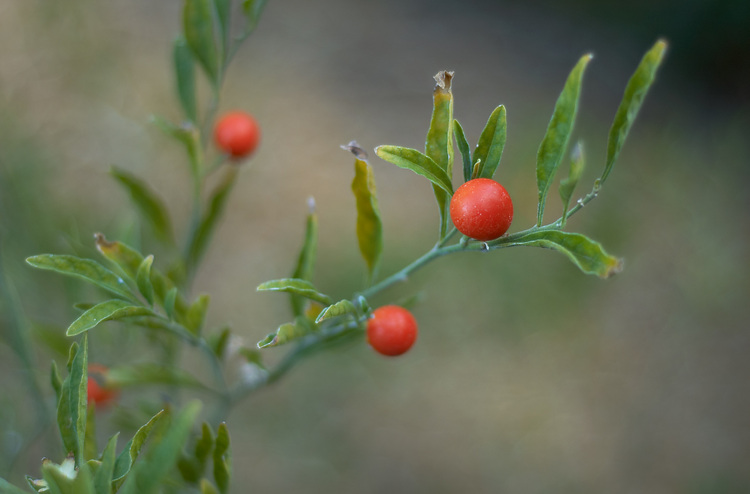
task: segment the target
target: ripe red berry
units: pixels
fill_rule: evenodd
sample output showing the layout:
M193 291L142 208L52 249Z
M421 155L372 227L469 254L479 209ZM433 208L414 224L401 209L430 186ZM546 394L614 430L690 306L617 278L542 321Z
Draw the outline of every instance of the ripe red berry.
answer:
M235 111L223 115L217 122L214 131L214 137L216 145L219 149L235 158L243 158L248 156L257 148L260 138L260 128L256 120L251 116L243 112Z
M408 351L416 341L418 330L416 320L408 310L396 305L387 305L374 310L372 318L367 323L367 339L369 343L378 353L388 356L395 356L400 355Z
M88 369L90 374L87 383L87 390L88 402L93 404L98 408L105 407L114 402L119 394L118 390L101 385L97 379L97 377L103 378L107 372L107 368L98 364L91 364Z
M460 186L455 192L450 203L450 214L455 227L466 236L482 241L493 240L503 235L510 227L513 216L513 205L507 190L501 185L493 180L485 178L478 178L469 181Z

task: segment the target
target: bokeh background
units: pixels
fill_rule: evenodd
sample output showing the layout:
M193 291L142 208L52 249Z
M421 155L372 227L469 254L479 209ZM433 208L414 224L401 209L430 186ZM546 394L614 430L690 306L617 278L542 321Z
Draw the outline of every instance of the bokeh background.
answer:
M422 147L431 109L432 75L442 69L454 70L455 113L473 144L494 106L508 107L508 143L497 177L510 190L517 208L513 229L523 229L535 219L535 153L567 73L581 55L592 51L596 57L587 71L576 133L588 149L583 191L600 172L610 123L627 80L643 54L659 36L671 41L669 55L613 174L599 198L570 221L570 227L602 242L608 251L625 258L625 271L606 281L583 275L560 254L536 249L520 249L442 259L372 302L380 304L419 292L420 341L406 358L382 359L362 343L307 361L280 383L249 398L231 414L236 492L301 492L750 493L750 226L748 184L750 177L750 3L707 0L615 3L593 1L427 1L271 0L259 27L229 72L221 109L241 108L256 115L264 130L262 149L244 170L195 288L212 294L209 324L228 323L251 343L288 319L285 297L255 293L258 283L289 274L300 244L308 195L316 198L322 234L316 284L338 297L360 288L364 274L355 241L351 156L338 146L356 138L366 150L383 143ZM0 370L0 474L19 482L25 473L37 474L39 457L60 455L55 430L44 426L44 406L51 406L46 362L63 357L45 346L76 315L70 304L89 294L77 284L24 266L25 256L45 252L94 256L92 232L150 247L127 198L106 173L113 163L147 178L164 195L182 234L188 209L188 175L182 151L147 122L151 113L178 119L169 63L170 44L179 28L180 1L8 0L0 3L0 248L2 271ZM387 243L382 274L393 272L428 249L436 238L437 212L425 180L373 158ZM92 339L94 358L112 365L139 356L122 346L109 351L107 331ZM560 212L551 193L548 217ZM25 354L40 371L28 375Z

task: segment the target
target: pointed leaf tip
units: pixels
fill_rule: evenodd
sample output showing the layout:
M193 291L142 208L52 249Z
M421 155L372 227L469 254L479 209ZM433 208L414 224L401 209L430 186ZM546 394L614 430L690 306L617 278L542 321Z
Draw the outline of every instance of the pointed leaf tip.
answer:
M358 159L365 161L368 159L368 155L364 149L354 140L352 140L346 145L341 145L340 147L345 150L350 151Z

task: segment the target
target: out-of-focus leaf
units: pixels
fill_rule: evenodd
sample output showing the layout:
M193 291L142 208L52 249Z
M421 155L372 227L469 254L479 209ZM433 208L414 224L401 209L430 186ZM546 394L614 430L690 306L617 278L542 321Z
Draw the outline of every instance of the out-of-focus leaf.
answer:
M425 154L429 157L444 171L451 182L454 157L454 152L452 140L453 132L453 97L451 87L453 72L447 71L441 71L434 76L436 84L433 94L433 110L430 125L426 139ZM444 237L449 227L449 200L452 192L444 190L441 186L433 184L434 193L438 204L440 216L440 238Z
M555 230L543 230L529 233L513 241L510 245L522 245L542 247L556 250L564 254L583 272L587 274L593 274L603 278L606 278L621 271L622 267L622 260L607 254L599 243L594 241L583 235Z
M583 74L593 55L589 54L583 56L572 70L558 99L550 122L537 154L537 167L538 205L537 226L542 226L546 198L555 174L566 151L569 139L572 132L577 112Z
M376 147L376 154L382 159L402 168L408 169L426 178L452 196L453 191L450 178L445 171L438 166L431 158L414 149L406 148L397 146L384 145Z
M353 140L346 148L355 155L355 175L351 185L356 200L357 216L356 228L359 248L368 268L368 286L375 278L382 254L383 246L383 231L376 191L376 186L373 171L366 158L366 154Z
M172 287L167 293L164 302L163 306L166 314L169 319L172 320L175 318L175 303L178 292L177 287Z
M151 280L151 267L154 259L153 255L149 255L143 260L136 273L136 280L138 288L141 293L152 306L154 302L154 289Z
M114 471L112 478L113 481L120 481L128 475L132 467L139 455L142 448L155 426L159 424L162 419L169 417L170 413L165 409L159 412L150 419L146 424L139 428L135 435L128 443L125 448L117 458L115 462ZM119 487L122 482L118 482L115 487Z
M219 360L223 360L226 353L226 351L231 335L231 329L228 327L223 327L220 331L212 333L207 339L208 343L212 350Z
M116 457L116 448L117 440L119 436L119 432L109 439L102 454L100 464L94 475L94 484L96 494L110 494L112 491L112 481Z
M36 343L42 343L50 350L61 357L67 355L70 342L65 333L66 328L60 326L34 322L31 326L31 333Z
M563 205L563 212L561 220L561 226L565 227L571 198L582 173L584 168L584 156L582 143L578 142L571 155L571 165L568 177L560 181L559 190Z
M191 172L194 177L199 177L201 172L200 167L200 160L201 148L199 134L198 130L192 126L178 126L171 122L163 118L156 115L151 115L151 122L158 127L166 134L181 143L185 148L190 159Z
M119 388L135 386L162 384L184 387L206 389L206 386L194 377L181 369L154 363L143 363L120 366L108 369L107 380L108 385Z
M328 319L348 314L356 314L356 307L348 300L344 299L336 303L325 308L318 316L315 322L319 323Z
M462 127L458 121L454 119L454 127L453 125L454 134L459 150L462 157L464 181L469 181L471 178L473 166L471 155L470 147L466 138Z
M266 4L267 0L243 0L243 10L247 19L247 25L245 31L248 33L252 32L256 27L263 10Z
M308 281L312 281L317 250L318 230L318 219L315 210L315 200L311 197L308 201L308 207L309 211L306 222L305 237L303 245L298 257L297 265L291 277ZM295 317L302 315L304 311L305 303L304 299L294 294L290 294L290 301L293 313Z
M206 314L210 300L210 296L202 293L188 309L184 325L191 333L197 336L202 332Z
M62 274L79 278L92 283L112 293L129 299L134 300L134 296L127 284L119 277L109 270L95 261L68 255L61 255L45 254L30 257L26 259L27 263L36 268L54 271Z
M626 87L623 98L617 111L609 134L607 150L607 159L604 171L600 179L600 183L604 182L609 175L615 163L645 97L654 81L657 70L662 62L668 44L663 40L659 40L644 56L632 77L630 79Z
M50 382L55 392L58 402L60 399L61 393L62 391L63 381L60 375L56 362L53 360L51 364L50 378Z
M201 435L196 443L194 453L195 451L195 457L200 467L200 471L204 472L207 461L214 447L214 439L212 430L208 423L204 422L202 425Z
M304 336L310 333L316 329L315 323L303 317L297 317L294 322L282 324L275 332L268 335L257 344L258 348L266 348L278 346L289 342Z
M165 205L159 196L151 188L145 181L126 171L113 166L111 172L112 176L125 188L130 195L133 203L152 228L156 236L163 241L171 245L174 244L173 232L170 217Z
M142 306L135 306L128 302L118 299L113 299L100 303L85 312L69 326L66 332L67 336L74 336L89 330L95 327L102 322L130 317L146 315L155 315L150 309Z
M211 0L185 0L183 15L183 26L185 38L193 54L203 68L209 80L215 88L218 84L221 63L219 53L216 44L216 37L214 29Z
M228 429L225 422L222 422L217 429L217 436L215 441L214 456L214 478L221 494L227 494L231 476L231 462L230 439Z
M196 401L187 405L182 413L176 416L164 434L156 444L151 445L144 460L135 464L118 494L145 494L156 492L160 486L164 484L165 477L172 471L189 436L191 429L200 409L200 403Z
M232 188L236 179L238 167L237 166L226 167L225 174L221 182L217 186L212 193L209 200L208 207L196 229L191 234L186 259L186 265L189 272L193 272L196 266L204 254L217 223L223 211Z
M243 347L239 351L240 355L242 355L247 361L249 363L263 370L266 370L266 367L263 363L262 358L262 354L257 350Z
M180 103L186 117L192 122L197 122L196 86L195 75L195 62L191 51L184 37L180 36L175 40L173 47L173 59L176 78L176 82Z
M7 482L7 481L0 477L0 494L28 494L28 492L17 487Z
M208 480L204 478L200 480L200 484L201 494L219 494L219 492L216 487L215 487L211 484L209 480Z
M227 44L229 39L231 23L230 25L231 4L231 0L213 0L214 7L218 18L218 36L220 43L221 54L219 59L223 60L227 52Z
M91 473L87 464L82 464L75 468L71 459L65 459L61 465L57 465L51 461L46 461L42 463L42 474L50 489L50 493L65 494L98 494L95 490Z
M288 278L284 279L272 280L261 284L257 287L257 291L278 291L292 293L311 300L317 301L325 305L330 305L332 301L329 296L323 294L316 289L313 284L305 280L293 278Z
M472 158L474 162L480 161L480 170L477 177L492 179L501 159L507 135L506 110L504 105L500 105L491 114L481 134Z

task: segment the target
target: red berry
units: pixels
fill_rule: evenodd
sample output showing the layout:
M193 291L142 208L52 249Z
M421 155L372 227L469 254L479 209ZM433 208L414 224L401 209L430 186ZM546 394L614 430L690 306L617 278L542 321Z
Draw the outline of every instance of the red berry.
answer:
M117 389L107 387L100 384L96 377L88 376L87 389L88 402L93 404L98 408L107 406L114 402L119 394ZM91 364L89 367L89 373L95 376L99 376L103 378L107 372L107 368L98 364Z
M214 132L215 143L219 149L235 158L243 158L248 156L257 148L260 138L260 128L256 120L251 116L243 112L235 111L224 115L217 121Z
M416 341L418 330L416 320L410 312L402 307L394 305L386 305L375 310L367 325L367 339L369 343L377 352L387 356L395 356L400 355L408 351Z
M455 227L466 236L482 241L493 240L503 235L510 227L513 216L513 205L507 190L500 184L490 179L484 178L478 178L469 181L460 186L455 192L450 203L450 214Z

